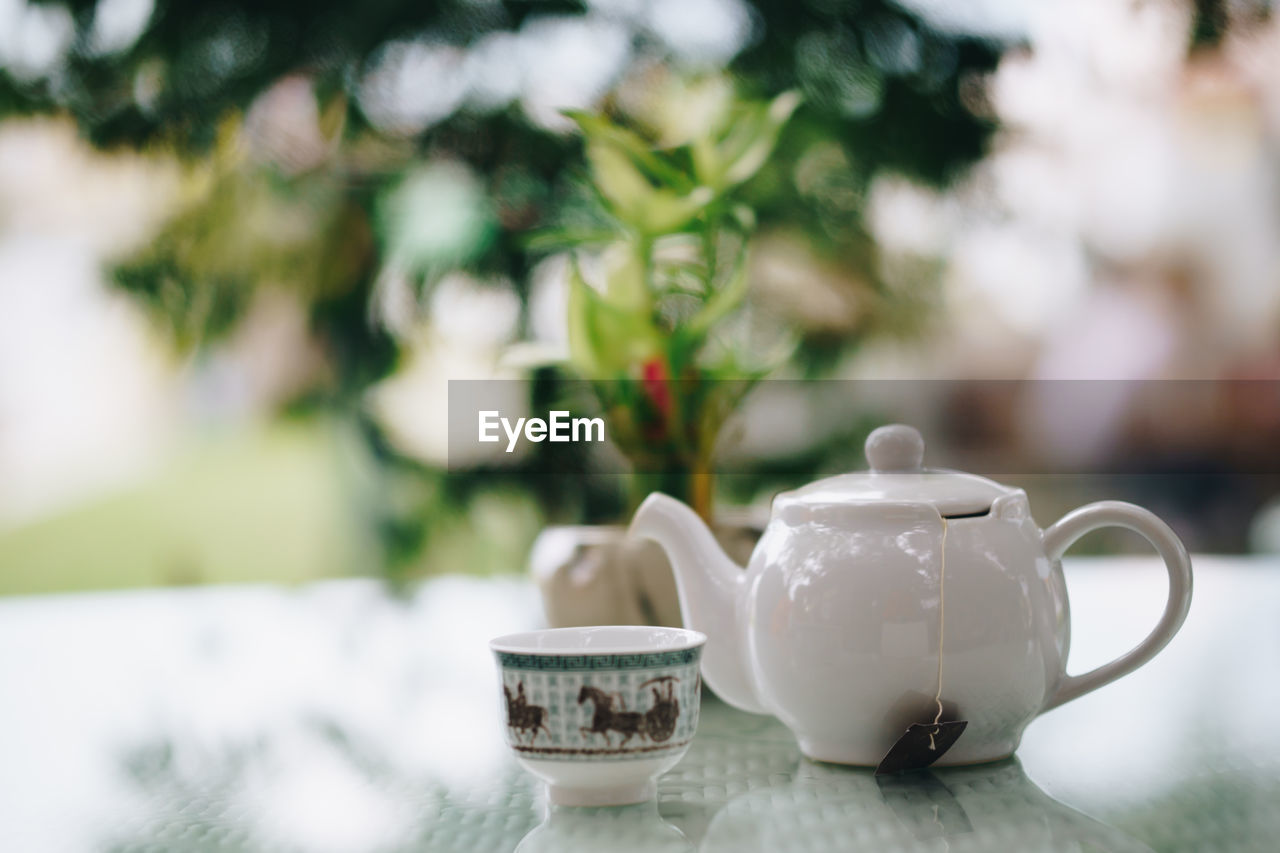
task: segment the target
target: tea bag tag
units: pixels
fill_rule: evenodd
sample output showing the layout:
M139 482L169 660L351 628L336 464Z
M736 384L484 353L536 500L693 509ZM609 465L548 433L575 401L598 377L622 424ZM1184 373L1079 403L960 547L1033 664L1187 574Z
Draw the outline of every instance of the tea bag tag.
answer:
M933 764L954 745L967 726L967 721L958 721L920 723L912 724L894 744L876 768L875 775L880 776L925 768Z
M946 545L949 527L946 516L940 516L941 532L939 551L938 643L937 664L937 688L934 698L937 709L933 722L912 724L894 744L876 768L876 776L926 768L934 763L953 746L967 726L967 721L959 720L942 722L943 716L954 712L955 705L942 700L945 626ZM947 705L954 709L948 713Z

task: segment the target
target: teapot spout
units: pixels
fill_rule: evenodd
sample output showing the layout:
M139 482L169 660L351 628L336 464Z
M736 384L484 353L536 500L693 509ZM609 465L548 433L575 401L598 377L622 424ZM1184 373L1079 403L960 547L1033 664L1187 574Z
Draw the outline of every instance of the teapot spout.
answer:
M630 525L630 535L653 540L664 549L674 572L685 627L705 633L708 638L702 657L702 675L715 692L731 705L752 713L767 713L758 700L747 668L740 614L744 611L746 589L745 572L725 554L709 528L693 510L681 502L664 494L652 493L639 507Z

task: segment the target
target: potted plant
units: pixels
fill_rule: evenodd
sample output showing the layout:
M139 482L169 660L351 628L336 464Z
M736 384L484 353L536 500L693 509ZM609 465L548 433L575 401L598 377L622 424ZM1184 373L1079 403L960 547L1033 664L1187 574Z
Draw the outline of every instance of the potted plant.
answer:
M549 238L570 250L568 310L569 364L574 374L588 381L615 444L631 465L631 505L655 489L680 497L715 525L712 458L722 426L754 382L769 372L770 362L735 345L723 328L743 303L748 291L747 253L756 216L739 191L767 160L800 98L789 91L765 103L739 100L726 91L684 138L656 143L634 129L600 114L569 113L584 137L591 184L600 201L607 225L587 232L561 233ZM534 545L531 561L551 623L559 625L648 622L678 625L679 611L669 567L659 549L625 540L625 528L619 526L549 527ZM729 550L749 553L759 534L748 525L720 525L719 534Z

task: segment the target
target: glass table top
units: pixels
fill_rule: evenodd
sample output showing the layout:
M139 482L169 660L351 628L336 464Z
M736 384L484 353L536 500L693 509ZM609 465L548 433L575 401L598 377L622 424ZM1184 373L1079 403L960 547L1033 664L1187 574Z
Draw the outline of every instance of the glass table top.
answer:
M525 581L441 577L400 600L372 581L329 582L292 589L246 586L0 600L0 850L63 851L466 851L605 850L716 851L1275 850L1280 831L1280 618L1280 561L1198 558L1196 562L1196 598L1184 630L1154 662L1126 679L1049 713L1031 725L1015 760L877 780L870 772L808 762L782 724L705 699L698 734L683 762L659 781L657 801L617 809L548 808L538 783L519 769L506 750L489 636L539 626L537 594ZM1135 644L1156 620L1164 599L1163 571L1152 559L1068 561L1074 620L1071 672L1082 671Z

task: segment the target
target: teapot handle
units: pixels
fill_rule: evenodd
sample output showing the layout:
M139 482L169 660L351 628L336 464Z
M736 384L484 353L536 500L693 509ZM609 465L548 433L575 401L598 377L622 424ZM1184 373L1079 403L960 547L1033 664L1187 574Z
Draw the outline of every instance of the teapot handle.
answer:
M1101 501L1075 509L1043 532L1043 542L1049 559L1055 561L1080 537L1101 527L1118 526L1137 532L1150 542L1164 561L1169 577L1168 601L1158 625L1137 647L1113 661L1078 676L1067 675L1063 659L1061 679L1042 710L1049 710L1128 674L1146 663L1162 650L1182 626L1189 609L1192 593L1192 575L1190 558L1184 545L1168 525L1150 511L1135 505L1118 501Z

